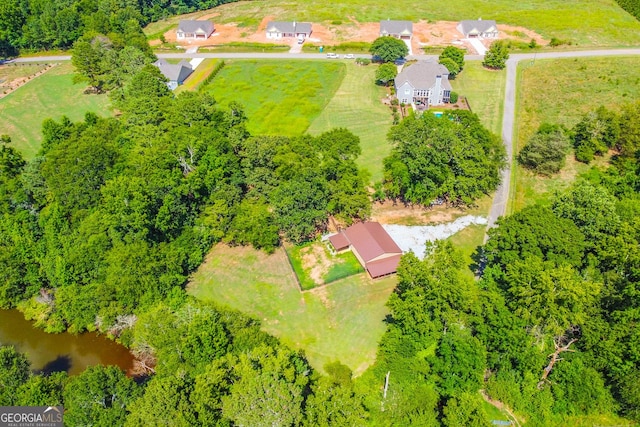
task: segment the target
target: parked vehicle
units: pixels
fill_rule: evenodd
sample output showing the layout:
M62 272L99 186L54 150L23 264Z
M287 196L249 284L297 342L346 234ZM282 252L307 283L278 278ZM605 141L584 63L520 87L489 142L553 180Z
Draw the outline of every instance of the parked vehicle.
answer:
M327 53L326 57L330 59L338 59L339 57L339 55L335 53Z
M344 59L353 59L355 58L354 54L345 54L344 57Z

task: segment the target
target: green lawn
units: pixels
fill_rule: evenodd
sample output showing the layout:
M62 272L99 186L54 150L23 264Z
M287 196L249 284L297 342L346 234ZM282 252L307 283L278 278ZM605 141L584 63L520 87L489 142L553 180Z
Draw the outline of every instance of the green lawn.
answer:
M501 135L506 78L506 70L498 71L488 70L483 67L480 61L467 61L463 71L451 83L453 90L462 96L466 96L473 112L477 114L485 127L497 135Z
M532 66L530 62L521 62L518 71L518 82L516 108L516 134L514 135L517 151L523 147L539 125L546 122L562 124L572 128L585 113L603 105L611 109L617 109L622 104L640 98L640 57L610 57L608 58L583 58L548 60L538 60ZM512 191L516 196L511 210L518 210L527 205L539 201L545 202L556 192L562 190L571 184L577 175L587 170L590 166L577 162L569 154L566 167L558 175L548 178L536 176L521 168L517 167L515 186Z
M273 16L280 20L293 20L323 23L340 35L341 27L353 25L352 20L360 22L376 22L387 18L398 19L434 21L444 20L457 21L464 19L495 19L498 23L522 26L536 31L548 39L552 37L570 40L579 46L599 46L640 45L640 23L620 8L614 0L531 0L517 1L509 0L481 1L454 0L446 2L434 0L411 0L400 2L385 0L374 2L367 0L331 0L322 3L322 8L313 0L298 0L293 2L257 0L248 2L229 3L214 10L221 14L213 19L223 24L233 22L253 32L264 17ZM145 30L146 35L159 33L169 25L176 24L179 19L192 19L212 12L203 11L184 17L176 17L148 26Z
M247 128L253 135L282 135L291 136L303 134L312 122L321 112L330 101L341 82L345 73L345 63L334 61L228 60L225 66L215 78L203 90L210 92L220 104L227 105L232 101L240 102L244 106L248 121Z
M387 140L386 136L392 124L392 116L389 107L382 104L381 99L385 97L385 89L374 85L376 65L359 66L350 61L346 66L346 74L340 87L324 110L313 122L309 128L309 133L318 134L337 127L343 127L348 129L360 138L362 153L357 161L359 167L366 169L371 173L373 182L382 179L382 160L389 154L391 147Z
M286 246L286 251L292 267L300 285L303 290L309 290L342 279L364 272L364 270L355 256L350 250L342 253L331 253L329 249L329 243L326 241L319 241L317 240L299 245Z
M32 158L39 149L41 141L41 123L48 118L59 120L64 114L73 121L78 121L83 119L85 113L89 111L105 116L110 115L109 101L106 95L86 95L82 93L85 88L83 84L74 85L72 81L73 75L73 67L69 62L54 67L41 76L33 79L23 86L0 100L0 134L6 134L10 135L14 144L28 160Z
M389 312L385 304L396 283L396 277L373 281L364 274L359 274L301 294L295 282L294 277L283 250L279 249L271 256L247 247L230 248L219 244L212 250L203 264L193 276L187 291L199 299L213 301L241 311L255 317L261 321L265 331L281 339L283 343L295 348L303 349L313 367L321 371L326 363L337 360L351 368L357 376L375 361L378 342L385 330L384 318Z
M185 81L182 85L178 86L174 91L176 95L184 91L193 91L198 89L201 85L213 71L217 67L221 60L219 59L205 59L196 69Z

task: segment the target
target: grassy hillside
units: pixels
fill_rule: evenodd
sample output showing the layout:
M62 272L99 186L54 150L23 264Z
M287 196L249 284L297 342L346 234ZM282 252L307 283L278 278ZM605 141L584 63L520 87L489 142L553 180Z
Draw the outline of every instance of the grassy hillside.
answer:
M570 40L580 46L597 46L640 45L640 23L624 10L613 0L538 0L516 1L510 0L482 1L453 0L446 2L434 0L411 0L400 2L385 0L374 2L367 0L327 0L320 9L315 1L307 0L298 0L294 2L272 1L263 0L228 4L214 9L220 15L212 19L222 23L234 22L250 31L254 31L264 17L272 16L280 20L290 20L322 22L338 30L343 26L353 25L353 22L375 22L386 18L397 19L436 21L442 20L457 21L464 19L496 19L498 23L522 26L536 31L548 39L552 37ZM177 17L153 24L144 31L148 34L159 33L168 29L181 18ZM212 12L203 11L189 16L201 16Z
M518 150L523 147L541 123L559 123L572 128L585 113L603 105L611 109L617 109L622 104L640 98L640 57L611 57L609 58L585 58L546 60L537 60L533 66L528 62L520 62L517 94L516 129L515 138ZM588 169L587 165L575 161L570 154L565 169L557 176L546 178L535 176L520 168L517 169L515 187L515 203L513 208L517 210L537 200L546 200L557 190L561 190L570 184L578 174Z
M451 83L453 90L462 96L466 96L473 112L478 115L483 125L497 135L501 135L506 74L506 70L488 70L482 66L481 61L466 61L464 70Z
M220 72L204 90L210 92L220 104L227 105L234 100L242 104L249 119L247 127L252 134L286 135L290 136L302 134L330 101L345 75L345 63L326 61L243 60L229 61Z
M284 251L280 248L272 256L245 246L232 248L219 244L210 253L205 262L193 276L187 291L199 299L213 301L241 311L257 318L262 322L263 329L294 348L303 349L313 367L321 371L326 363L338 360L352 369L356 375L361 374L375 359L378 342L385 330L384 318L389 313L385 304L396 283L396 276L373 281L362 273L304 293L299 291Z
M10 135L14 144L23 154L28 159L34 156L40 147L41 139L41 123L48 118L59 120L64 114L73 121L78 121L83 119L85 113L89 111L105 116L112 114L109 110L109 101L106 95L86 95L82 93L86 86L82 84L74 85L72 81L73 75L73 66L69 63L64 63L51 69L44 74L30 81L25 85L0 100L0 134L6 134Z
M380 180L382 176L382 160L389 154L391 146L385 138L392 124L391 110L380 101L385 95L385 90L374 84L376 65L358 66L353 63L347 63L346 75L340 87L324 110L312 123L309 129L310 134L318 134L336 127L344 127L360 137L362 152L357 162L360 167L366 169L371 173L373 181Z

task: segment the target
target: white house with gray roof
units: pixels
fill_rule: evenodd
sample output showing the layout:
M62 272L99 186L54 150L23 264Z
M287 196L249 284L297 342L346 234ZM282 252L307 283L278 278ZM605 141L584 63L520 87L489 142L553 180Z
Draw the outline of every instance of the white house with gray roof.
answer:
M498 38L498 32L497 25L495 20L485 20L479 19L477 20L463 20L456 26L457 30L463 34L465 38L473 38L477 37L488 38Z
M380 22L380 37L389 36L405 40L411 40L413 32L413 23L410 21L384 20Z
M167 85L171 90L175 90L179 85L183 84L184 80L193 72L193 68L191 64L184 60L181 61L177 64L170 63L163 59L159 59L153 64L158 67L163 75L168 79Z
M214 31L214 25L211 21L205 20L180 20L176 34L177 40L203 40L209 38Z
M312 24L310 23L291 21L270 21L266 27L266 35L268 39L296 38L300 39L304 39L310 36L312 32Z
M412 105L414 109L423 109L444 104L449 102L452 88L448 79L449 72L446 67L433 61L419 61L404 67L394 80L394 84L398 101L403 104Z

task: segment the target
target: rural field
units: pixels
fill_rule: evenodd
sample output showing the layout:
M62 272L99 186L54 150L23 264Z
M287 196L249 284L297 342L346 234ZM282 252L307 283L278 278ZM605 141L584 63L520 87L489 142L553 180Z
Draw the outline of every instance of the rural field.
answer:
M219 73L203 90L211 93L221 105L225 106L234 100L243 105L248 119L247 128L252 135L278 135L293 136L303 134L312 122L323 110L333 97L345 74L345 64L341 62L315 61L249 60L227 60L225 66Z
M464 69L451 83L453 90L462 96L466 96L473 112L478 115L483 125L488 129L497 135L501 135L506 78L506 70L488 70L483 67L481 61L466 61Z
M528 62L519 63L516 109L516 129L514 153L519 151L542 123L562 124L570 128L574 126L584 114L602 105L610 109L617 109L626 102L630 102L640 97L640 57L611 57L609 58L582 58L547 60L538 60L532 65ZM575 161L571 153L567 159L567 164L559 175L548 178L536 176L521 168L516 168L516 180L512 190L515 197L511 211L517 210L536 201L547 201L550 196L571 184L577 175L589 169L589 165ZM602 164L604 159L597 159Z
M391 110L380 101L386 96L386 90L374 84L377 65L359 66L350 61L346 65L346 74L340 86L321 114L315 118L308 130L311 134L316 135L334 128L341 127L346 128L359 137L362 153L357 160L358 166L369 171L374 182L382 179L382 160L389 154L391 147L386 137L392 123L392 117Z
M102 116L107 116L112 113L109 109L110 103L106 95L83 95L84 84L73 85L73 67L68 61L52 68L44 74L37 77L0 100L0 134L7 134L11 137L14 144L28 160L38 152L41 141L41 126L43 121L49 117L59 121L64 114L73 121L79 121L83 119L86 112L93 112Z
M326 363L338 360L351 368L357 376L375 361L378 342L385 330L384 318L389 312L385 305L396 283L396 276L373 281L363 273L305 292L300 292L283 249L279 248L272 256L248 247L232 247L217 245L208 255L206 260L192 277L187 289L189 293L200 299L214 302L239 310L260 320L265 331L279 338L292 348L303 349L313 367L322 371Z
M239 36L246 37L255 32L264 18L270 17L275 20L287 20L308 21L325 25L330 32L348 35L359 23L376 22L387 18L417 21L457 21L465 19L495 19L498 23L524 27L535 31L548 40L552 37L570 41L578 47L597 46L627 46L640 44L640 23L619 7L614 0L531 0L518 2L510 0L498 0L490 2L455 0L444 2L433 0L395 2L384 0L374 3L363 0L340 1L332 0L325 2L321 8L312 0L299 0L295 2L269 1L262 0L231 3L209 10L187 15L191 19L201 16L207 16L219 23L235 23L241 31ZM152 24L145 29L145 34L158 36L175 25L184 15Z

